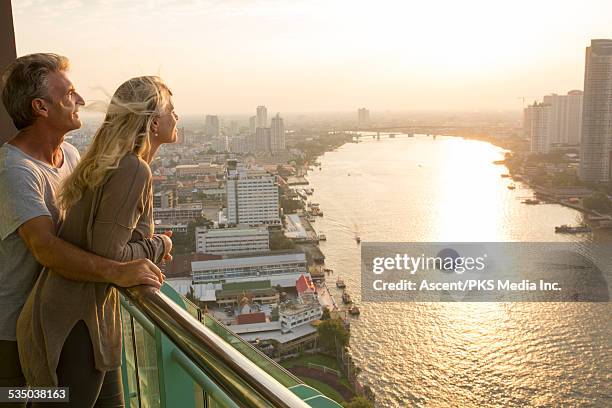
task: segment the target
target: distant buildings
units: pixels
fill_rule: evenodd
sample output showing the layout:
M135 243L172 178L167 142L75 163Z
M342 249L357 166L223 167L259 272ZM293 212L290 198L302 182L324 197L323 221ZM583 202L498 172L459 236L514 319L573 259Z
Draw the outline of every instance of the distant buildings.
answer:
M580 154L580 178L586 182L607 182L611 180L612 142L612 39L597 39L591 41L591 46L586 48L586 57L583 104L581 149Z
M215 175L218 173L222 174L222 168L219 166L206 163L201 163L199 164L193 164L177 165L175 169L177 177L193 177L211 175Z
M266 227L251 228L243 226L232 228L210 229L203 227L197 227L195 232L196 236L196 252L201 253L220 255L233 255L249 253L266 252L270 250L269 243L269 233Z
M358 127L365 127L369 126L370 122L370 113L368 109L364 108L359 108L358 111Z
M236 161L228 161L226 176L227 218L228 223L233 225L246 224L251 226L266 225L280 225L279 206L279 192L274 177L262 170L239 168Z
M565 95L550 94L544 97L542 103L535 103L527 107L524 112L524 133L531 141L531 152L548 153L553 147L572 145L578 145L580 141L582 113L582 91L574 90Z

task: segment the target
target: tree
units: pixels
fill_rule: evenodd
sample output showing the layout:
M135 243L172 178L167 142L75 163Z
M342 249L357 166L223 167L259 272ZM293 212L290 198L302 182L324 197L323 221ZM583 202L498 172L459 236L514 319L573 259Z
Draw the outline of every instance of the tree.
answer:
M210 221L203 217L200 217L188 223L187 228L187 234L176 234L172 236L173 244L173 254L187 254L195 252L196 250L195 228L199 226L204 226L209 225Z
M327 320L331 318L330 311L328 307L326 305L324 308L323 306L321 320Z
M270 231L270 250L290 249L294 249L295 245L292 241L285 237L282 231Z
M583 205L586 209L597 211L603 213L607 213L612 212L612 203L606 194L601 192L596 192L591 195L582 199Z
M300 200L296 200L290 199L284 196L281 196L280 201L280 206L283 210L284 215L285 214L290 214L295 213L299 209L303 209L304 205L302 201Z
M349 402L344 402L343 405L344 408L371 408L374 406L373 405L370 401L365 398L360 396L356 396Z
M343 321L338 318L321 321L317 328L321 345L330 351L335 352L337 343L343 347L347 346L349 342L350 334L345 327Z

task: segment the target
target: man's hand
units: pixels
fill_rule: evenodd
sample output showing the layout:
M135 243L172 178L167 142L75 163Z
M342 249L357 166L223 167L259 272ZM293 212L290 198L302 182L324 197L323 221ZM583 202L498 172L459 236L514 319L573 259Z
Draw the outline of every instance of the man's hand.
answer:
M128 287L140 285L149 285L159 289L161 286L165 277L159 268L154 263L147 259L136 260L119 264L113 278L112 283L121 287Z
M164 242L164 248L165 250L163 260L167 261L171 261L173 258L171 254L170 253L172 249L172 242L171 238L173 234L172 231L166 231L161 235L160 236Z
M39 263L52 269L65 278L78 281L101 282L109 282L122 287L127 287L145 284L160 288L164 278L162 272L154 263L147 259L141 259L123 263L101 257L95 254L87 252L76 246L55 236L55 229L51 217L41 216L32 219L23 224L18 230L20 236ZM165 236L169 243L167 247L171 249L171 241L169 237Z

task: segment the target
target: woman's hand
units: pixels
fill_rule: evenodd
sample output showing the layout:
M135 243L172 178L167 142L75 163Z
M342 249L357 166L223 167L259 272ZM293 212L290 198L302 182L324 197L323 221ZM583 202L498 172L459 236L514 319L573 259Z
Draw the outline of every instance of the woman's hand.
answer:
M171 238L173 233L171 232L173 231L165 231L164 233L160 235L164 243L164 256L162 259L165 261L171 261L173 258L171 254L170 253L172 249L172 242Z

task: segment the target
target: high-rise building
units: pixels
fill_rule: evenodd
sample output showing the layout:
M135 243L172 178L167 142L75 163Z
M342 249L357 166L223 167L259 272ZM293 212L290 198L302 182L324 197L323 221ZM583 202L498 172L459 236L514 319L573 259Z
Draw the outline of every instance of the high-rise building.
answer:
M213 139L211 146L212 149L218 153L227 152L229 151L229 140L227 136L225 134Z
M534 102L534 104L527 107L524 111L524 127L525 135L530 139L531 145L530 152L541 153L546 153L550 150L551 110L551 106L548 104Z
M369 126L370 122L370 114L368 109L364 108L359 108L358 111L358 126L361 127L365 127Z
M256 109L256 119L257 117L256 127L267 127L267 108L264 106L258 106Z
M271 151L274 152L285 151L285 131L283 119L280 116L278 112L275 117L271 121L270 143Z
M551 147L561 145L577 145L580 141L580 133L582 113L582 91L574 90L565 95L561 95L553 94L544 96L543 101L544 105L550 105L550 130L549 132L550 138L549 142Z
M263 127L257 127L256 130L255 136L253 140L254 144L251 149L252 152L269 152L271 149L271 129Z
M580 178L587 182L607 182L611 180L612 142L612 39L596 39L591 41L591 46L586 49L584 86L580 162Z
M234 136L238 135L239 131L239 129L238 122L235 120L231 120L233 121L230 121L228 129L228 136Z
M580 144L582 131L583 98L583 91L577 90L573 90L567 93L567 143L571 145L576 145Z
M252 226L265 225L280 225L279 208L279 191L275 181L275 177L262 170L240 168L236 161L230 160L227 165L226 178L227 216L228 223L233 225L244 224Z
M582 111L582 91L574 90L565 95L552 94L544 96L542 103L535 102L524 110L524 119L523 123L525 136L531 140L531 152L546 153L558 146L578 145L580 141L580 135Z
M215 138L219 137L220 132L219 131L219 121L218 116L214 115L208 115L206 116L205 125L205 135L209 138Z
M251 116L249 119L249 133L250 135L254 135L256 131L257 125L257 117L255 116Z
M245 153L249 152L248 140L247 138L251 136L235 136L230 139L229 144L229 151L233 153Z

